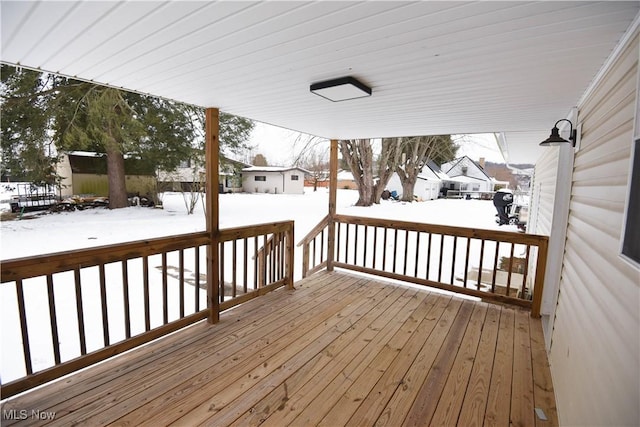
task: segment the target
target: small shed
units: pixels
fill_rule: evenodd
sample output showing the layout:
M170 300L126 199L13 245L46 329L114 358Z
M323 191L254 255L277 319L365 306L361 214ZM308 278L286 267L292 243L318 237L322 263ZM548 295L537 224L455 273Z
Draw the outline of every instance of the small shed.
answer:
M63 155L57 167L58 174L62 177L60 188L62 198L73 195L90 194L98 196L108 196L109 187L108 182L106 154L80 151L73 151ZM125 156L126 192L131 193L137 193L141 195L154 194L156 189L156 181L155 172L152 166L135 158Z
M243 185L244 192L256 193L293 194L304 194L304 180L305 174L310 174L307 170L297 167L254 166L242 169Z
M414 188L414 195L422 200L433 200L439 197L443 179L448 178L433 161L428 161L418 175ZM391 191L396 190L400 195L402 192L402 185L399 177L397 173L394 173L391 177L386 188Z

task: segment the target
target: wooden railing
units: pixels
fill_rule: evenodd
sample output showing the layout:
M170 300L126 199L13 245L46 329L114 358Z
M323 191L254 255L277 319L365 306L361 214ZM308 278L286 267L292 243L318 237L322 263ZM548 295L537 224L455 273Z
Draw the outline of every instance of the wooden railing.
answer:
M437 288L489 300L517 305L530 308L532 316L538 317L540 308L546 262L548 237L542 236L491 230L486 230L339 215L334 215L335 235L328 233L330 217L326 217L297 244L303 246L303 277L325 268L331 269L337 267ZM326 253L325 248L330 247L330 238L335 249L333 254Z
M195 233L5 261L1 262L2 302L2 346L13 349L14 360L3 360L2 385L2 399L95 363L207 318L211 307L207 307L207 301L214 300L207 293L207 245L213 243L208 232ZM222 311L282 286L293 287L293 221L221 230L216 240L219 247L219 303L213 308Z
M293 289L293 241L294 225L293 221L289 221L220 230L220 264L221 268L220 281L220 307L222 311L285 285Z

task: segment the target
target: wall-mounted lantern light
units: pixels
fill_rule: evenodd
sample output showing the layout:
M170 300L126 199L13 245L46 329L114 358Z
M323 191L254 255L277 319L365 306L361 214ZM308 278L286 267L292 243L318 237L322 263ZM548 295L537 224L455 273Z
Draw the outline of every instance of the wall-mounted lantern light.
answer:
M554 146L561 145L565 143L572 143L573 147L575 147L577 138L577 130L573 128L573 125L571 121L567 119L559 119L555 124L551 131L551 136L538 145L545 146ZM559 128L556 126L563 121L567 121L570 125L570 132L569 141L559 136Z

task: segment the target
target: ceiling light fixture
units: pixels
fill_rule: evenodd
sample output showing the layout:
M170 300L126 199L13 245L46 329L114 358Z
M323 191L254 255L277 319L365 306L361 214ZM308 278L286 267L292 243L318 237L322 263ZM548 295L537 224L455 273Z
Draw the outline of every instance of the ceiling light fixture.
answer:
M541 146L556 146L561 145L565 143L572 143L573 147L575 147L577 138L577 130L573 128L573 125L571 121L567 119L559 119L555 124L551 131L551 136L539 144ZM567 121L570 125L570 132L569 141L559 136L559 128L556 126L563 121Z
M372 92L372 89L351 76L348 76L321 82L315 83L310 86L310 91L315 94L334 102L337 102L371 96Z

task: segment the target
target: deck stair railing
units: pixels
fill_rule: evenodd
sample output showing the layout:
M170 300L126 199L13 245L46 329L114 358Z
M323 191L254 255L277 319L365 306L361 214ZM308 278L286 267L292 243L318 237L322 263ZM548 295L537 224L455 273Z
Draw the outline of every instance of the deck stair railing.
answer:
M211 309L206 302L216 299L207 294L207 246L213 242L209 233L194 233L4 261L0 264L2 289L2 338L5 349L11 346L11 352L3 351L1 394L3 399L80 369L207 318ZM283 286L293 287L293 221L223 229L216 237L219 250L219 299L214 309L222 311Z
M326 217L297 244L303 247L303 278L321 269L341 268L428 286L498 302L513 304L531 309L531 316L539 316L546 261L548 238L544 236L493 230L487 230L340 215L335 215L333 226L335 230L334 237L329 234L330 216ZM331 245L335 248L333 254L326 253Z

